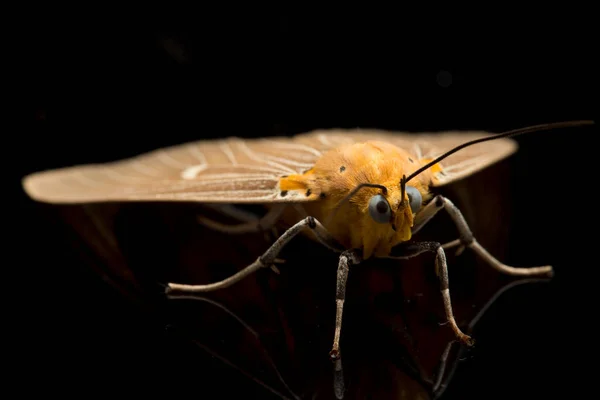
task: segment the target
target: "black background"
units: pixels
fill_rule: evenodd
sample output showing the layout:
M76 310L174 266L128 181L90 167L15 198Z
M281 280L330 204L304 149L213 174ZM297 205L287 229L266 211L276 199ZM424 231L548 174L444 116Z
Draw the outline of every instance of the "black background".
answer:
M593 119L592 110L597 107L596 66L592 56L591 29L583 21L583 12L571 18L495 23L474 16L460 23L454 19L411 25L411 14L390 11L352 17L274 10L214 13L192 8L152 15L160 20L140 15L124 17L87 12L76 19L42 17L27 34L28 63L24 69L28 118L15 137L19 146L4 154L18 153L19 163L10 170L18 178L37 170L76 164L117 159L162 146L209 137L290 134L320 127L374 127L407 130L483 129L497 132L534 124L577 119ZM160 322L140 316L92 274L74 267L69 251L61 249L62 237L35 220L35 206L19 191L16 217L22 238L19 254L25 262L10 263L10 270L18 270L31 285L7 302L14 318L8 324L23 344L9 350L20 353L15 368L31 385L64 392L76 382L87 383L90 391L102 390L153 393L157 384L164 389L187 377L173 377L170 356L178 345L166 340ZM521 321L539 317L541 325L527 336L539 335L542 344L530 349L498 346L465 368L448 397L459 398L547 395L560 389L585 390L584 365L576 360L588 351L582 337L594 316L580 317L581 297L590 302L583 289L575 295L589 255L576 228L590 216L583 210L593 174L584 162L593 153L593 129L585 129L532 134L519 140L525 147L517 165L527 170L514 186L515 220L527 220L534 230L511 232L512 258L534 266L538 261L535 251L549 251L552 264L573 267L565 276L561 287L552 290L548 308L539 303L541 316L530 316L531 309L497 308L498 319ZM442 85L438 75L445 70L453 77L450 86ZM226 368L215 366L210 374L228 373ZM521 294L515 301L538 301ZM74 281L80 284L76 289L63 290ZM510 328L490 328L506 335ZM239 387L251 390L252 383L242 382ZM584 170L568 174L583 164Z

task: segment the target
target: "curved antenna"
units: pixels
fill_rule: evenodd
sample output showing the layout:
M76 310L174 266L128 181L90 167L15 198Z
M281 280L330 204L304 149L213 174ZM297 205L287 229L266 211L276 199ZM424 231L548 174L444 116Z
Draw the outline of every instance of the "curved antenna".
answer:
M360 190L364 188L376 188L381 189L384 195L387 194L387 189L384 185L378 184L366 183L362 183L358 185L339 202L331 212L328 216L325 223L327 225L342 205L346 202Z
M401 197L400 196L401 202L401 204L403 204L405 200L405 196L406 186L407 179L405 175L403 175L400 181Z
M404 184L418 175L436 164L445 158L466 147L479 143L496 139L510 137L526 133L560 128L569 127L573 127L589 125L593 125L595 121L589 120L583 120L581 121L571 121L537 125L529 127L511 130L506 132L483 138L473 140L462 144L450 150L418 169L407 177L404 181Z

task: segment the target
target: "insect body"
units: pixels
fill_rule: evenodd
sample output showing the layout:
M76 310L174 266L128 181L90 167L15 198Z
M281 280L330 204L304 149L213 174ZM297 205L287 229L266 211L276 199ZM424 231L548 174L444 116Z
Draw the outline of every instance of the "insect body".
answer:
M346 283L350 267L372 257L407 259L429 251L435 254L436 271L439 276L446 317L458 340L470 346L472 339L461 331L453 317L445 250L458 246L471 249L499 271L513 275L552 275L552 267L513 268L498 261L477 242L461 213L448 198L430 193L432 189L455 181L478 171L512 154L518 147L509 136L537 130L591 124L590 120L538 126L494 135L482 132L449 132L433 134L414 134L392 133L375 130L344 130L316 131L292 137L250 140L230 139L196 142L159 150L115 163L80 166L38 173L25 177L23 184L28 194L36 200L53 203L80 203L118 201L171 201L215 203L256 203L273 205L263 219L234 226L224 226L201 217L200 221L215 229L231 233L258 231L274 226L290 207L298 213L290 227L255 262L223 281L202 285L170 283L167 290L169 294L206 292L230 286L259 269L272 266L282 247L300 232L309 233L316 240L340 254L337 275L336 305L336 324L330 356L336 363L336 370L341 370L340 339ZM456 225L459 238L451 243L416 242L411 238L442 208L448 213ZM343 391L338 383L335 392Z
M280 180L279 187L283 191L296 190L319 197L317 201L305 204L307 213L323 223L328 232L346 249L362 249L362 257L366 259L372 256L383 257L389 255L392 247L411 238L413 222L413 214L419 210L423 202L430 199L428 184L431 180L431 174L429 170L422 174L408 187L408 191L403 194L400 185L400 178L407 172L423 165L423 160L411 157L410 153L387 142L375 141L368 141L341 146L326 153L318 159L313 168L304 173L285 177ZM347 201L343 201L345 197L360 185L369 183L377 183L378 187L367 187L357 192Z

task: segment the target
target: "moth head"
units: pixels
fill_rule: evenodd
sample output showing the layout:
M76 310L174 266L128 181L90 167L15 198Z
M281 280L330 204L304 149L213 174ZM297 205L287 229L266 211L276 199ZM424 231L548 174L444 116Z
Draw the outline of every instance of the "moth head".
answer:
M412 221L413 217L422 207L424 196L417 187L404 184L405 177L404 175L400 183L398 193L394 193L383 185L381 192L371 196L368 202L368 213L373 222L380 224L391 224L391 228L397 232L397 227L405 221L411 221L410 226L412 226Z
M373 252L380 253L385 253L390 251L392 247L400 243L411 239L415 215L419 212L423 204L423 200L428 194L423 187L417 187L403 184L404 176L402 182L393 190L387 187L379 193L373 194L368 201L367 214L370 224L362 224L365 231L363 242L366 256Z
M365 259L373 255L382 256L389 254L392 247L400 243L411 239L414 217L423 205L423 199L428 193L421 193L427 188L396 184L390 185L363 183L356 186L338 205L340 206L352 207L359 216L359 219L351 218L346 219L353 225L346 227L354 232L354 246L362 248ZM348 208L339 215L347 215Z

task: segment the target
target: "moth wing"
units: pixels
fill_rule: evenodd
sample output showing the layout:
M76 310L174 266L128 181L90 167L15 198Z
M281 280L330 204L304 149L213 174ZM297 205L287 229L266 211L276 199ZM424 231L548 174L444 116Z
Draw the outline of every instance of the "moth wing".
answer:
M323 152L328 147L334 147L342 144L374 140L389 142L407 151L417 160L421 160L421 165L468 141L493 136L492 133L481 131L454 131L414 133L410 132L398 132L370 129L362 129L346 130L339 129L316 131L298 136L297 140L306 143L312 143ZM513 154L518 148L517 142L508 138L502 138L476 144L462 149L442 160L432 172L433 179L431 186L443 186L473 174Z
M445 158L438 165L440 170L434 169L432 186L439 187L462 179L486 168L508 157L517 151L518 145L515 140L508 138L501 138L468 146ZM411 148L420 159L432 160L450 150L466 142L491 136L492 133L477 131L448 131L446 132L419 134L414 140Z
M51 203L84 203L118 201L172 201L226 203L300 202L315 200L292 192L283 198L278 189L280 177L303 172L313 166L316 160L327 151L344 144L372 140L386 140L404 149L419 159L433 158L466 141L489 135L484 132L409 133L367 129L328 129L314 131L292 137L278 137L262 139L231 138L188 143L157 150L123 160L100 164L81 165L34 173L23 178L23 186L27 194L35 200ZM441 162L441 171L434 173L433 186L440 186L458 180L510 155L516 150L516 142L509 139L501 139L475 145L461 150Z
M193 142L161 149L126 159L102 164L81 165L34 173L25 177L22 183L27 194L34 200L51 203L85 203L119 201L172 201L226 203L254 203L288 201L310 201L303 196L292 194L283 198L277 189L280 176L299 173L313 166L321 152L309 146L294 143L293 138L283 137L264 139L250 139L232 138Z

